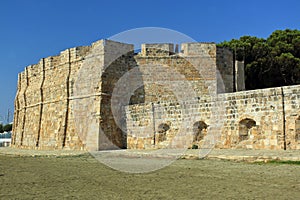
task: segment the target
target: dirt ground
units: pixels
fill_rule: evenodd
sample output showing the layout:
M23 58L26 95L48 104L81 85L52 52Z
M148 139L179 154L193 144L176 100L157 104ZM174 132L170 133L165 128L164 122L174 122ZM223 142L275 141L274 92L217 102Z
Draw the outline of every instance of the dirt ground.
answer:
M158 171L141 174L133 174L121 172L113 170L97 161L91 155L86 155L59 157L48 157L44 156L34 157L23 157L8 155L0 155L0 184L1 188L0 199L156 199L273 199L299 199L300 195L300 165L286 164L253 164L241 162L210 160L178 160L171 165Z

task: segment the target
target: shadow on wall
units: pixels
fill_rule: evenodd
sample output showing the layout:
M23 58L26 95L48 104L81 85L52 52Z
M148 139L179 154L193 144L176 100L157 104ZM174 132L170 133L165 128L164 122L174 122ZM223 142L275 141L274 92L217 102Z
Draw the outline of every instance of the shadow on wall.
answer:
M193 145L198 145L196 146L200 145L200 143L204 138L207 134L207 130L208 126L204 121L198 121L194 123L193 128L193 134L194 132L193 141Z
M126 99L125 95L117 93L118 94L113 93L117 83L127 72L137 66L137 64L133 56L134 56L133 52L129 52L126 54L121 56L110 64L106 69L101 78L102 82L101 87L102 92L101 96L100 109L101 118L100 122L100 126L106 137L99 137L99 150L108 149L116 149L116 147L124 149L127 148L127 142L125 110L125 106L129 104L143 103L145 102L144 95L145 91L143 86L139 87L130 98L131 99ZM130 81L137 81L128 79L125 84L121 85L124 87L124 91L127 90L130 85L135 85L130 83ZM112 104L112 95L117 95L116 99L118 102ZM113 113L112 106L117 106L117 113ZM141 74L136 74L141 78ZM138 72L138 70L134 72Z
M156 136L155 143L159 143L167 140L167 134L170 129L170 126L168 124L164 123L163 123L159 125L158 128L158 134L156 134Z

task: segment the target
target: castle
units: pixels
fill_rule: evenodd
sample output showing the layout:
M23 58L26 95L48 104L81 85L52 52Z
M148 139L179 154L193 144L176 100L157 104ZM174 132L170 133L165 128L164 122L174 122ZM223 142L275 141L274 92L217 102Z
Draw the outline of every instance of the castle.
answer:
M12 145L19 148L44 149L90 149L95 150L121 148L135 149L180 148L201 147L211 143L217 148L276 149L300 149L300 85L245 91L243 62L234 61L233 55L229 50L217 47L214 43L182 43L179 51L179 45L167 44L143 44L139 53L135 53L133 45L107 40L100 40L89 46L67 49L58 55L41 59L38 64L27 66L24 71L18 75L18 86L15 103Z

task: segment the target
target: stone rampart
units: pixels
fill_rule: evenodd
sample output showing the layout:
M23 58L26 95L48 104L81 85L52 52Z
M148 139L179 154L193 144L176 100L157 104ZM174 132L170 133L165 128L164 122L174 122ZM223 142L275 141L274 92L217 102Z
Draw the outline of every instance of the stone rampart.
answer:
M56 149L85 149L88 132L94 132L83 126L89 124L95 125L94 130L98 130L95 136L92 140L95 146L99 146L99 127L105 124L103 128L108 133L107 127L117 129L115 124L111 121L111 114L99 114L109 112L107 108L109 104L106 102L107 90L111 93L110 87L118 80L112 77L120 76L131 68L125 67L118 63L129 59L125 56L130 53L133 57L133 45L123 44L107 40L100 40L87 47L79 47L68 49L62 52L57 56L53 56L41 59L38 64L26 67L24 72L20 73L18 79L18 88L15 103L15 107L12 145L21 148ZM115 138L108 138L118 146L122 146L124 142L122 138L122 134L120 130L111 131ZM93 79L97 80L95 85L92 84ZM92 118L92 121L86 121ZM92 106L87 109L88 105ZM82 125L77 126L78 123Z
M300 149L300 94L300 85L295 86L290 86L240 92L223 94L218 94L216 98L202 96L200 100L185 102L160 102L159 104L151 103L140 105L132 105L127 108L127 123L128 135L127 140L129 148L147 149L148 148L161 148L174 145L182 148L187 146L197 145L201 147L207 135L212 135L215 141L213 142L217 148L235 148L258 149ZM177 133L185 135L185 139L176 138ZM216 124L221 126L216 128ZM180 133L180 131L185 131L185 133Z
M134 54L133 45L106 40L100 40L87 47L77 47L62 51L59 55L41 59L38 64L28 66L18 77L18 87L15 103L14 123L13 128L12 145L21 148L54 149L90 149L95 150L117 148L162 148L168 146L178 148L196 146L215 145L219 148L288 149L299 149L300 135L299 90L300 86L294 86L248 91L233 93L235 90L244 90L243 63L233 63L232 53L226 49L216 47L215 43L187 43L181 45L181 52L177 52L173 44L143 44L140 53Z

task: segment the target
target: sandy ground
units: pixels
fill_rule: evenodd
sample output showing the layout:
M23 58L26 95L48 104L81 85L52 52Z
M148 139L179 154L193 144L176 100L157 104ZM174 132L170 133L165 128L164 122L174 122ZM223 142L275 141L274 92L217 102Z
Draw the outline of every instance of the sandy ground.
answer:
M88 154L78 155L56 157L38 156L34 157L28 156L4 155L0 155L0 182L1 188L0 199L274 199L299 199L300 195L300 165L271 163L265 164L252 163L217 160L178 160L164 168L153 172L137 174L127 173L114 170L102 164Z

